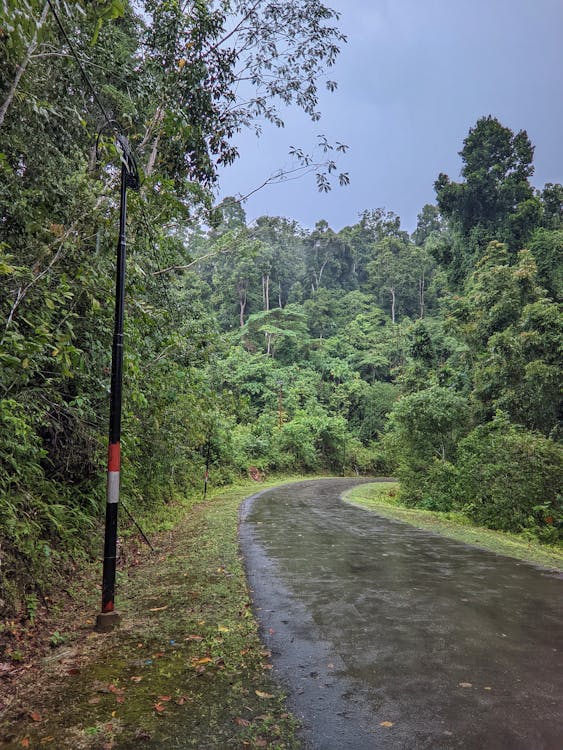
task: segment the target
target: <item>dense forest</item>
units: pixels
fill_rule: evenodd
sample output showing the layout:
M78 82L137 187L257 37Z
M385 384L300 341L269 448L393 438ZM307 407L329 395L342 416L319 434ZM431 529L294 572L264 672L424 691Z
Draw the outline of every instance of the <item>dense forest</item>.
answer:
M213 484L227 483L254 467L261 472L395 475L400 481L402 502L432 510L457 510L479 525L531 534L550 544L560 540L563 518L559 487L562 465L559 414L563 224L563 186L532 187L534 148L524 130L514 133L490 115L476 121L461 146L461 181L437 175L435 204L422 207L412 236L392 211L366 206L355 224L336 232L325 219L309 231L287 217L265 216L249 224L238 199L213 202L218 166L238 158L231 136L266 119L280 125L279 105L297 105L316 120L318 89L342 42L335 13L316 1L206 3L146 2L141 13L125 0L71 4L8 0L0 30L0 314L0 604L7 613L27 598L31 606L53 570L86 552L103 515L120 159L114 144L114 132L127 133L142 170L142 190L129 196L123 427L123 499L132 510L146 510L200 487L206 464ZM317 163L297 149L295 157L316 171L318 187L328 189L337 169L331 155L345 147L320 140L327 158Z

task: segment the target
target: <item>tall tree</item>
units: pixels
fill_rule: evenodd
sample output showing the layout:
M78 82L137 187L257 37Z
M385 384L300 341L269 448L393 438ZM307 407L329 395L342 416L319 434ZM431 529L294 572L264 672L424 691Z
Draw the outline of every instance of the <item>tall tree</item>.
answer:
M442 215L451 221L460 234L463 241L453 243L450 261L450 275L454 278L466 276L491 240L505 241L513 253L521 249L541 219L541 204L535 196L529 180L534 170L532 162L534 149L525 130L515 133L490 115L478 120L465 139L460 155L463 161L462 182L454 182L442 172L435 183L438 207Z

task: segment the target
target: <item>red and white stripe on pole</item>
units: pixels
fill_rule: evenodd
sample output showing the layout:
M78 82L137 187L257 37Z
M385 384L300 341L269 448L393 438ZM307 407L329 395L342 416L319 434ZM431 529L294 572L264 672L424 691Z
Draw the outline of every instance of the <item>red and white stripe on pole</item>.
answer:
M110 443L108 453L107 493L107 504L119 503L120 475L120 466L121 462L120 453L120 443Z

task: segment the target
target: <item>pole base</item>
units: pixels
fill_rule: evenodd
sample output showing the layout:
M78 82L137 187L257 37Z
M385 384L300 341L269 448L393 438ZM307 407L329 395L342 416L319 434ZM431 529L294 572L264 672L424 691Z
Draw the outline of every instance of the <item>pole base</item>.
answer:
M119 626L121 619L120 615L116 610L111 612L97 614L95 629L98 632L110 632L117 626Z

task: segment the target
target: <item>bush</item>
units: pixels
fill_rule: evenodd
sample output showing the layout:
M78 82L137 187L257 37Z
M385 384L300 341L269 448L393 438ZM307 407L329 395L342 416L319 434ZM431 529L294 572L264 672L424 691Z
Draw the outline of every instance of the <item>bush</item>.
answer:
M475 521L495 529L517 532L531 528L539 538L550 542L563 537L563 510L560 497L563 462L563 451L560 445L538 433L510 423L504 414L498 413L492 422L478 427L460 442L457 463L459 497L464 499L464 511Z
M425 390L401 398L395 405L390 415L388 431L384 442L389 460L401 484L401 500L410 506L419 505L435 509L450 510L456 502L453 494L452 474L458 442L465 433L468 419L468 410L466 399L449 389L438 386L433 386Z

